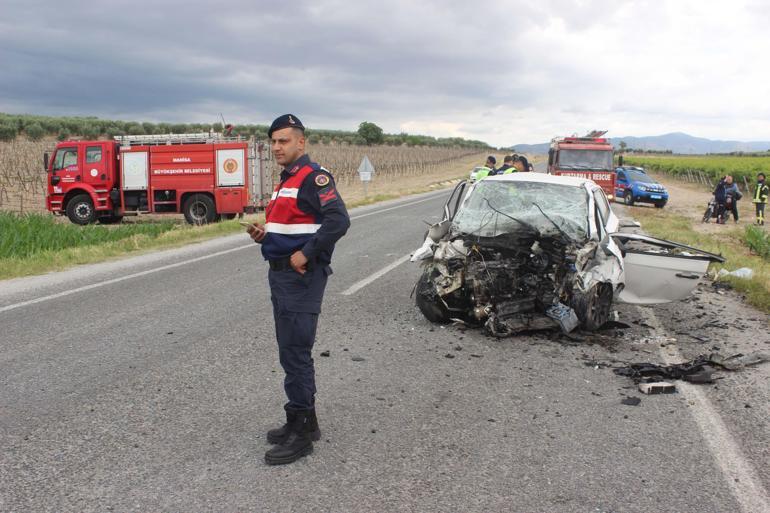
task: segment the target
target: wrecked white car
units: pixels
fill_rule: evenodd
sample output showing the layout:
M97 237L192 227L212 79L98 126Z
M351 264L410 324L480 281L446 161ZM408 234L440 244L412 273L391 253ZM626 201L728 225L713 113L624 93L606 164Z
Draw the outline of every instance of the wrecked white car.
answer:
M618 220L601 188L590 180L534 173L519 173L485 178L477 183L463 182L456 187L445 206L442 221L431 226L422 245L412 256L412 261L422 261L424 270L416 286L416 303L426 318L432 322L445 323L453 319L483 326L489 334L500 337L525 331L560 327L566 333L580 326L589 330L597 330L609 320L614 300L643 304L667 302L683 298L690 293L707 270L710 262L725 261L719 256L679 244L632 233L620 233Z

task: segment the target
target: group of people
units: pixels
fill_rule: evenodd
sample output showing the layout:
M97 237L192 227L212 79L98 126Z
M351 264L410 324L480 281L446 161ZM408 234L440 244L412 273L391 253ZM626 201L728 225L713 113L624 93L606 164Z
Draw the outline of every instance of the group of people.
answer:
M481 169L483 176L477 173L477 179L489 176L508 174L516 172L530 172L534 170L533 166L528 162L527 158L522 155L513 154L504 157L503 165L499 168L495 167L497 161L495 157L491 155L487 157L485 164Z
M714 200L716 204L716 213L717 223L724 224L731 213L736 224L739 220L739 213L737 203L742 197L742 195L734 181L732 176L726 174L718 183L714 191ZM752 200L755 205L756 215L756 224L760 225L764 225L764 211L768 198L769 188L766 182L766 178L764 173L759 173L757 177L757 181Z

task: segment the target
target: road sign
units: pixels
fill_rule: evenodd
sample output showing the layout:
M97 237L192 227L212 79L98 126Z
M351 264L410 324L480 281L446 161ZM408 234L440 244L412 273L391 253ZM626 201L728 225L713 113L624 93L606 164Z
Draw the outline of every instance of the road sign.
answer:
M367 182L371 180L372 176L375 172L374 168L367 156L364 156L360 165L358 169L358 173L360 178L362 182Z

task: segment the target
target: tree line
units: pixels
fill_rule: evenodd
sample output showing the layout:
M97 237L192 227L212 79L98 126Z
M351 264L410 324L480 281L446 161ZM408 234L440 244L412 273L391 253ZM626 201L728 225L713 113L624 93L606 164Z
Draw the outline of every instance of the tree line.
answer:
M114 120L101 119L96 117L58 117L0 113L0 140L9 141L19 136L23 135L32 140L39 140L50 135L60 140L65 140L75 137L87 139L110 138L123 135L147 135L177 133L223 132L225 128L222 123L160 123ZM359 126L357 131L306 129L306 135L310 144L340 144L363 145L381 144L393 146L430 146L486 149L490 146L482 141L465 139L457 137L443 138L403 133L395 134L384 133L376 124L364 120ZM267 139L268 125L239 124L232 127L232 134L259 139Z

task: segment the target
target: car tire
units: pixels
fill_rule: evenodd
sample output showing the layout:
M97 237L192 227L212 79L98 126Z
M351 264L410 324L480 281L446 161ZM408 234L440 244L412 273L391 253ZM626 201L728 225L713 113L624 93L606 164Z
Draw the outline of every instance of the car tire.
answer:
M107 216L103 216L98 218L98 222L101 224L118 224L122 222L123 218L123 216L119 215L111 215Z
M79 225L87 225L93 223L96 219L96 212L91 197L87 194L80 194L71 198L67 204L66 210L67 216L70 220L72 222Z
M633 206L634 204L634 199L632 191L629 190L628 189L624 195L624 203L628 206Z
M183 213L186 220L189 224L198 225L209 224L215 221L217 217L214 202L207 194L193 194L185 200L183 207Z
M613 296L613 291L612 286L608 283L600 283L591 287L587 293L583 294L579 294L573 297L572 306L581 322L582 327L590 331L596 331L609 321L612 306Z
M436 292L431 277L431 272L426 269L420 277L417 283L415 300L418 307L427 320L434 323L446 324L451 320L447 309Z

